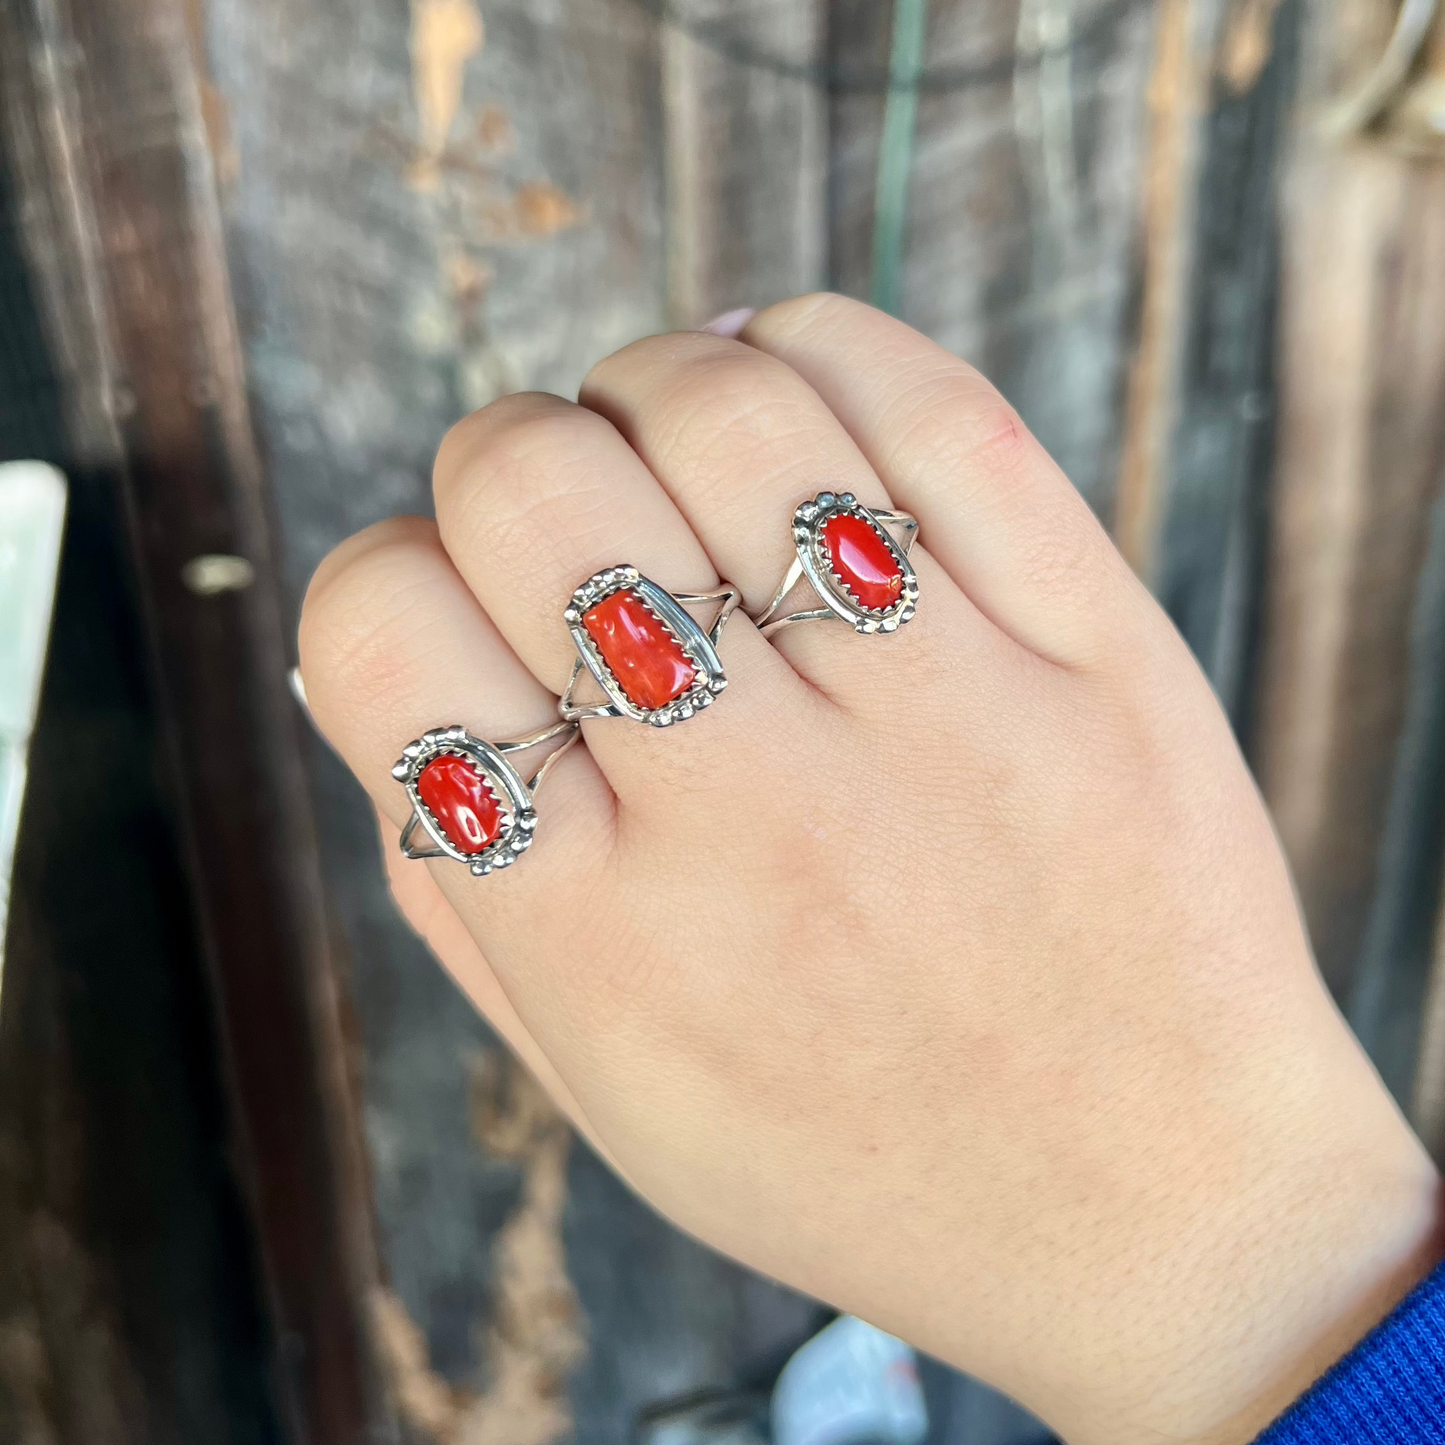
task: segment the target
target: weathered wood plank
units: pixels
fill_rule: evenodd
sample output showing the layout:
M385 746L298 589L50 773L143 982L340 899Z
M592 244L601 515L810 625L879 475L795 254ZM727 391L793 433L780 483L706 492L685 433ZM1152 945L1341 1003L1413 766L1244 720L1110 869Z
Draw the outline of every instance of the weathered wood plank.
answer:
M430 510L430 461L447 427L469 409L520 388L573 389L593 357L663 322L661 172L655 144L657 52L651 25L628 4L536 8L524 5L377 7L253 0L207 7L208 58L235 159L224 216L257 424L285 546L287 609L292 619L309 574L330 546L381 516ZM468 1125L469 1065L492 1044L487 1030L395 912L384 882L370 810L349 772L315 740L307 756L322 842L328 907L354 1010L372 1195L389 1300L385 1318L413 1321L423 1353L394 1383L404 1408L419 1368L451 1390L482 1392L487 1382L486 1334L493 1307L492 1243L519 1200L520 1168L479 1148ZM603 112L596 90L633 98ZM423 1440L426 1421L403 1409Z
M1374 894L1361 948L1351 1002L1352 1019L1398 1097L1409 1102L1413 1122L1437 1159L1445 1158L1445 925L1442 921L1442 863L1445 859L1445 584L1445 478L1440 477L1430 506L1428 540L1414 595L1401 731L1395 749ZM1365 98L1381 112L1373 127L1375 142L1438 171L1445 160L1445 135L1438 120L1445 97L1445 18L1438 11L1410 71L1385 86L1386 67L1377 67ZM1404 39L1406 10L1401 10L1391 48ZM1365 107L1357 90L1350 108L1357 118Z
M1155 54L1149 81L1150 135L1142 198L1144 227L1138 345L1130 366L1127 428L1122 447L1114 530L1123 554L1139 574L1151 582L1156 574L1169 464L1178 412L1189 280L1194 260L1201 154L1214 62L1225 11L1225 0L1166 0L1160 8Z
M337 1022L293 717L290 713L265 498L252 444L186 15L172 0L133 5L11 0L5 18L29 65L32 114L13 115L41 168L26 179L62 197L50 210L71 269L38 271L60 288L49 309L70 321L60 338L96 392L79 405L118 462L199 916L217 999L228 1083L239 1118L240 1154L274 1320L282 1414L291 1432L317 1442L350 1442L367 1430L385 1430L385 1407L375 1388L361 1304L372 1253ZM200 595L182 580L187 562L204 553L241 556L257 585L218 596Z
M179 1445L198 1434L221 1445L254 1445L275 1437L260 1283L228 1155L233 1140L216 1064L212 1008L189 912L181 853L166 797L114 467L102 464L67 423L67 394L52 366L15 224L9 175L0 163L0 457L39 456L70 468L69 512L52 639L16 861L5 955L7 985L0 1006L0 1438L16 1445ZM80 818L91 855L106 860L79 883L73 837ZM25 83L1 60L0 88L12 104Z
M1349 994L1376 879L1391 772L1405 708L1409 623L1428 530L1426 519L1445 465L1445 336L1437 321L1444 312L1445 168L1400 154L1380 135L1340 139L1324 123L1384 47L1394 10L1368 0L1336 8L1309 32L1300 117L1286 181L1280 366L1281 406L1259 724L1255 747L1259 775L1296 875L1320 965L1337 993Z
M697 326L725 310L744 305L760 306L819 288L825 277L827 148L827 108L821 68L827 0L689 0L668 8L662 28L662 93L667 181L668 315L670 325Z
M1160 405L1170 422L1167 455L1157 463L1157 509L1152 554L1144 565L1156 594L1201 662L1239 733L1248 734L1261 603L1273 437L1278 154L1293 102L1299 8L1244 1L1224 13L1206 84L1208 106L1199 124L1195 167L1186 181L1195 191L1191 261L1179 300L1172 398Z
M237 1142L218 1074L213 1008L193 930L183 860L161 778L164 764L148 687L112 473L90 472L72 478L70 518L49 674L35 744L6 945L6 994L0 1018L0 1438L18 1445L182 1445L199 1435L217 1445L255 1445L278 1437L271 1385L271 1344L255 1250L229 1157ZM73 839L77 818L102 866L78 880Z

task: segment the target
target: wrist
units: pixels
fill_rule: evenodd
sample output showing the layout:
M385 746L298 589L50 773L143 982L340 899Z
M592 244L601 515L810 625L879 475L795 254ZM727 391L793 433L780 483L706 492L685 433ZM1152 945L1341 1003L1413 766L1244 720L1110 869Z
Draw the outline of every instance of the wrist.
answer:
M1247 1445L1388 1315L1442 1258L1440 1179L1428 1158L1400 1120L1387 1146L1364 1158L1354 1149L1320 1159L1318 1169L1300 1169L1247 1220L1238 1220L1238 1234L1213 1268L1213 1286L1199 1296L1194 1356L1186 1355L1150 1407L1143 1400L1137 1442L1188 1441L1195 1445Z
M1015 1279L1007 1311L1024 1332L995 1330L992 1336L929 1337L920 1342L1005 1390L1046 1420L1071 1445L1247 1445L1390 1312L1445 1255L1441 1181L1430 1160L1335 1014L1325 1034L1274 1036L1269 1063L1253 1062L1205 1084L1174 1121L1173 1142L1160 1146L1154 1130L1152 1168L1142 1155L1117 1159L1093 1182L1137 1180L1137 1187L1109 1191L1109 1213L1091 1209L1071 1236L1082 1248L1071 1252L1057 1236L1047 1271Z

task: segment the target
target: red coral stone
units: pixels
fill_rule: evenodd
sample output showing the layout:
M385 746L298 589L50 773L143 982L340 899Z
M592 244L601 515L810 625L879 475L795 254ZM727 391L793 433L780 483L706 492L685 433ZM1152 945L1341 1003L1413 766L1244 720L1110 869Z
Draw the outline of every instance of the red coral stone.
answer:
M487 779L468 761L456 755L443 754L435 758L424 767L417 781L417 791L426 806L440 823L448 838L459 851L469 854L481 853L496 839L502 824L501 806Z
M691 687L698 673L677 641L635 593L624 589L615 592L587 612L581 620L629 701L650 712L663 707Z
M823 538L833 571L839 576L856 599L867 609L884 610L894 605L903 591L903 573L894 554L870 523L852 513L841 513L830 518L823 528Z

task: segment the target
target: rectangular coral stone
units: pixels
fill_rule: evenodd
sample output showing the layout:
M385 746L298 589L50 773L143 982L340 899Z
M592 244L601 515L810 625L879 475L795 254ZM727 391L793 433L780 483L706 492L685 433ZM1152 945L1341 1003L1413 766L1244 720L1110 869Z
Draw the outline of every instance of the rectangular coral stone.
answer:
M679 643L635 592L621 588L585 613L582 623L627 698L640 709L657 711L690 689L698 673Z

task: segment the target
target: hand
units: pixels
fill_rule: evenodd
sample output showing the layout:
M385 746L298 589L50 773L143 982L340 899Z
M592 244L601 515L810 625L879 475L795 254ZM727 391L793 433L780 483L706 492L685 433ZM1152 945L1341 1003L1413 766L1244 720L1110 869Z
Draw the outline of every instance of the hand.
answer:
M739 341L692 333L640 341L595 368L576 406L546 395L511 396L466 419L444 441L435 470L436 521L398 519L351 538L317 571L302 618L302 667L317 720L377 801L402 905L467 990L622 1175L676 1223L754 1267L871 1320L1008 1391L1079 1445L1246 1441L1390 1307L1436 1258L1437 1177L1321 988L1270 824L1205 679L1075 492L1002 399L972 370L892 319L837 297L810 297L759 314ZM768 642L739 614L721 644L731 686L708 712L668 730L596 721L547 783L536 845L517 867L479 881L453 862L403 864L393 850L409 806L389 770L405 741L455 720L492 739L544 725L575 657L560 615L574 587L598 569L626 561L674 591L737 583L752 611L765 604L794 554L788 522L797 502L826 487L917 514L918 616L892 637L862 637L837 622L799 626Z

